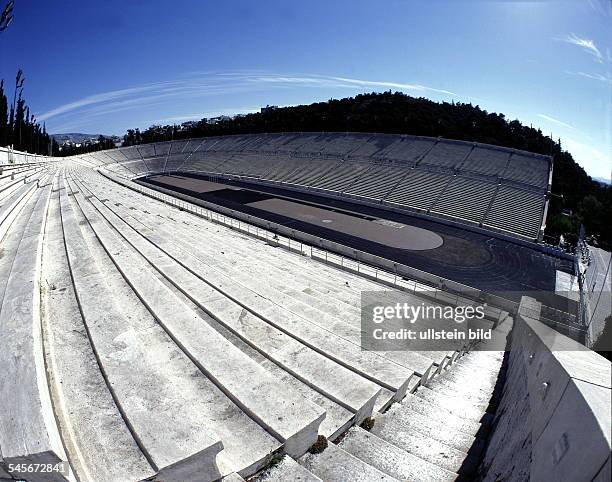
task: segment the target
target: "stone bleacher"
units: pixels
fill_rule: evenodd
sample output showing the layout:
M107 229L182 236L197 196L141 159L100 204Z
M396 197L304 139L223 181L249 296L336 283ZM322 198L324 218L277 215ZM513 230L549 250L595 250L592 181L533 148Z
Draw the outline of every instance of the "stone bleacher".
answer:
M482 224L504 230L510 233L518 233L530 238L536 238L543 215L543 211L545 203L545 194L542 192L534 192L513 187L501 184L499 187L489 211Z
M424 211L429 211L436 200L441 194L451 179L447 175L412 169L405 176L400 182L385 199L388 202L417 209Z
M157 173L182 171L227 176L236 176L283 184L296 189L316 189L328 194L345 195L397 209L419 212L533 241L541 237L551 163L548 156L475 143L401 135L377 135L365 133L289 133L240 135L151 144L80 156L93 165L106 165L111 171L129 178ZM120 151L129 161L118 160ZM113 159L117 167L111 165Z
M432 148L419 162L419 164L428 164L432 166L454 169L467 155L472 150L473 146L463 143L437 142Z
M462 171L469 173L477 173L494 177L498 177L504 172L511 154L511 150L494 149L489 146L477 145L460 167Z
M469 342L454 351L364 351L361 346L361 292L374 290L393 297L399 289L279 247L150 196L157 192L125 179L163 168L173 151L169 145L165 155L102 165L104 156L85 156L100 167L95 170L78 159L42 164L39 169L15 168L15 179L0 174L0 478L24 478L7 474L11 464L69 462L72 477L27 475L26 480L92 480L126 482L145 480L225 482L260 481L447 481L477 477L481 455L492 457L486 440L506 439L507 419L522 420L495 409L512 391L502 390L498 378L504 357L503 346L489 352L474 352ZM557 481L563 472L550 456L563 432L571 440L592 440L595 450L585 453L572 443L562 461L564 471L586 466L585 456L593 461L584 473L596 474L609 455L609 440L599 436L590 409L609 426L609 364L592 352L576 355L538 350L527 384L512 384L534 391L516 407L535 402L539 414L552 414L553 423L543 427L549 417L525 417L533 425L538 481L546 470L554 470ZM407 196L416 175L439 176L456 193L470 188L475 179L413 169L400 180ZM583 387L586 366L598 369L585 379L590 383L580 418L567 416L566 404L581 397L561 388ZM485 218L494 221L515 185L492 183L496 192ZM295 182L318 177L326 159L318 159L310 172L298 163L291 173ZM542 396L542 383L559 372L558 363L575 379L568 383L565 376L552 381L549 399ZM414 306L439 304L420 292L401 292ZM382 178L366 174L385 165L371 163L362 172L376 191ZM535 337L518 333L526 350L518 352L525 363ZM503 341L514 325L510 318L495 329ZM208 150L207 157L224 166L223 151ZM440 188L428 203L445 210ZM562 339L535 331L538 338L557 343ZM356 161L335 160L350 171ZM534 190L521 189L524 204ZM494 327L487 318L479 326ZM574 358L585 363L575 368Z
M492 201L496 191L497 185L493 183L468 178L461 176L454 176L452 180L435 203L431 210L432 212L460 218L478 223L482 222L488 208Z
M8 251L0 260L0 445L2 449L1 470L24 459L35 463L68 461L81 480L144 480L155 475L162 480L217 480L220 476L248 477L269 464L271 452L285 454L287 464L298 462L316 471L312 458L301 458L320 435L332 440L411 394L436 374L449 368L460 352L369 352L360 350L360 291L387 287L244 236L140 194L108 180L90 168L71 167L38 172L42 187L31 179L11 195L7 216L0 217L0 239ZM418 445L407 445L400 449L407 459L418 460ZM442 470L421 459L420 464L436 472Z
M514 153L510 158L509 164L503 178L536 187L546 185L549 177L549 170L546 165L538 162L534 162L534 156Z

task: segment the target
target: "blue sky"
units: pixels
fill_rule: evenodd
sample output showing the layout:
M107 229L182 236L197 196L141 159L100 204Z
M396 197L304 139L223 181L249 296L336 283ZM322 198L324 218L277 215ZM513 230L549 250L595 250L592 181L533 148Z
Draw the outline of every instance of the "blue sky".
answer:
M76 132L123 134L128 128L258 110L262 105L291 105L390 89L438 100L470 102L554 134L592 176L609 178L612 161L612 3L608 0L541 0L533 2L510 0L407 0L295 1L279 0L169 1L145 0L65 1L16 0L14 23L0 37L0 74L11 85L18 67L26 73L25 95L30 105L51 133Z

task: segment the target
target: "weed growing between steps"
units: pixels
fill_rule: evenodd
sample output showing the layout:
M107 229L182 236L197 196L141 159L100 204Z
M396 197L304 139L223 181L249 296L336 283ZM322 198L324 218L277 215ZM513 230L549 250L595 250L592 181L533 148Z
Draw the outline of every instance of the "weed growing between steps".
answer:
M276 452L268 454L267 459L263 468L262 467L262 472L264 472L271 469L277 465L282 461L284 456L283 453L279 452Z
M313 454L317 454L321 453L327 448L328 444L327 438L326 437L322 435L318 435L317 441L310 447L309 452L309 453Z
M373 428L375 423L375 419L371 417L367 417L369 418L364 419L360 426L364 429L364 430L369 431Z

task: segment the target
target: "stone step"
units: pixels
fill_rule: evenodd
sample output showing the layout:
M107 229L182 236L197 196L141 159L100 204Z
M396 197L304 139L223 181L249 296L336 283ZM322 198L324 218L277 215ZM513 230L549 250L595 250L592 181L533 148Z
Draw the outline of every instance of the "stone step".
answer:
M474 472L479 462L478 458L463 451L452 447L449 445L431 438L429 434L412 429L402 430L400 425L397 420L389 423L389 429L385 430L387 427L386 414L380 416L376 421L372 430L373 434L425 461L443 468L448 471L468 475Z
M297 377L355 414L357 422L371 415L380 387L339 365L266 323L226 297L186 270L172 262L168 257L154 247L139 243L141 249L146 249L155 267L160 270L196 304L236 335Z
M41 164L28 164L30 165L25 165L13 168L5 166L0 167L0 181L7 177L10 178L12 173L32 173L45 168L45 166Z
M451 427L445 423L444 417L433 418L427 417L399 404L395 404L383 415L377 416L372 432L379 435L391 431L396 432L399 434L417 432L463 452L479 455L484 447L484 440Z
M324 410L307 401L288 387L282 386L260 365L254 362L201 319L198 315L174 295L173 291L159 280L154 273L140 263L140 255L125 244L80 192L76 197L98 236L129 283L158 321L189 357L215 384L232 402L276 437L289 453L302 454L316 440L318 427L324 416ZM270 442L264 442L262 432L259 436L260 445L251 449L253 453L263 454L265 448ZM220 427L227 431L222 438L226 447L224 454L229 450L225 442L228 428ZM247 473L248 469L237 467L241 473ZM243 445L243 452L248 455L249 449ZM255 426L252 437L257 441ZM219 433L220 428L214 430Z
M480 366L487 366L493 364L493 365L501 363L504 357L504 353L494 352L488 352L470 351L462 354L462 356L456 361L463 365L468 365L472 364Z
M251 246L256 243L249 239L244 248L249 250L250 259L242 252L243 262L238 263L235 258L237 250L231 253L232 239L236 237L235 232L229 231L230 236L218 240L217 248L199 243L193 220L191 224L175 223L173 219L162 221L160 217L144 214L149 218L146 223L149 228L156 231L168 241L164 247L167 251L177 250L199 266L198 273L209 280L214 276L220 276L214 269L221 269L223 275L218 283L231 284L235 280L241 282L237 287L238 292L235 296L244 296L250 292L259 294L265 298L282 300L281 305L295 316L305 317L311 322L360 346L360 325L353 322L349 325L321 311L321 306L310 297L307 304L306 298L294 297L287 294L290 290L283 288L286 284L275 275L263 276L259 269L263 260L257 258L257 264L253 265L253 257ZM384 357L389 360L384 363L391 368L395 362L416 372L420 375L427 374L432 364L431 360L417 353L405 352L396 352ZM132 199L124 198L125 203L131 202L130 209L120 206L112 209L127 215L132 208L139 209ZM226 260L229 256L220 255L221 251L231 255L232 261ZM177 241L175 232L180 232L181 236ZM175 224L170 229L167 224ZM382 381L383 386L391 387ZM260 304L263 300L254 300ZM244 244L244 239L238 241ZM354 319L359 320L358 316Z
M474 374L457 376L450 378L441 373L441 375L430 380L427 385L430 389L435 387L440 390L447 390L451 394L461 395L465 393L466 395L473 394L477 395L476 399L480 398L485 400L489 400L495 389L496 385L491 383L492 382L485 381L480 385L481 381Z
M463 359L464 357L455 363L456 373L478 372L484 375L488 376L494 374L498 372L501 365L500 361L488 364L479 365L475 364L471 364Z
M184 249L181 243L169 233L163 232L154 237L133 220L127 218L129 210L121 211L117 207L117 218L122 218L126 224L150 239L158 247L191 272L241 305L255 315L302 343L380 385L397 393L396 399L402 399L415 372L385 359L374 353L362 351L360 345L360 334L349 326L311 310L306 306L295 307L279 292L272 289L267 289L261 281L257 293L253 289L253 280L258 281L262 278L261 273L241 274L239 270L226 269L222 272L212 268ZM142 243L141 239L135 238L134 243ZM111 212L116 210L111 206L107 206Z
M217 455L223 448L220 438L210 428L211 420L220 415L210 412L223 397L213 391L213 386L180 351L156 324L154 319L138 310L136 301L130 302L129 287L118 279L101 252L94 235L88 229L87 221L66 194L67 186L63 183L60 190L60 207L68 260L75 289L88 336L115 402L134 436L155 470L163 477L172 480L193 476L196 471L202 474L203 479L211 481L221 476L216 464ZM129 310L129 315L121 311L120 307ZM276 446L270 442L270 449Z
M420 386L414 393L414 395L435 405L441 408L443 408L464 418L472 420L477 422L481 421L488 404L483 406L483 404L477 405L468 400L465 400L460 397L453 397L441 394L426 387Z
M284 456L281 460L270 468L265 470L253 479L251 479L251 482L322 482L321 479L288 456Z
M482 432L481 423L461 416L420 398L413 394L409 394L405 398L399 405L426 417L436 420L443 420L446 425L450 428L474 436Z
M478 373L482 377L488 377L491 381L495 380L495 375L498 374L501 367L501 362L496 362L484 365L476 364L461 363L457 365L457 373L469 373L467 372Z
M459 366L453 366L452 369L440 373L441 378L443 378L448 381L462 383L465 379L470 379L477 385L491 390L496 384L499 373L491 371L486 372L482 370L477 370L466 368Z
M398 480L380 471L371 465L355 457L332 443L330 443L326 449L321 453L317 454L306 454L298 461L302 466L325 482L387 482L396 481Z
M24 183L22 179L5 186L0 191L0 209L10 205L21 195L25 192L36 187L38 180L41 185L43 180L48 179L53 174L46 171L42 171L33 176L30 182Z
M0 192L11 186L16 183L23 183L26 178L26 182L31 182L31 180L35 180L40 177L40 175L50 170L55 171L55 169L50 169L38 167L35 168L18 170L8 171L4 171L3 175L0 179Z
M467 355L461 359L459 365L467 368L480 369L486 370L491 369L495 367L499 367L501 365L503 358L486 358L482 357L477 359Z
M12 180L0 186L0 205L3 205L10 196L22 187L27 186L31 187L33 183L25 183L20 179L16 180Z
M464 394L462 393L471 394L476 393L484 397L490 398L492 395L495 387L491 387L487 386L483 387L473 383L466 384L463 380L459 381L451 381L444 377L444 374L432 378L427 381L426 386L431 389L446 389L457 394Z
M119 482L126 480L143 480L154 476L155 472L135 441L113 399L98 365L84 326L73 285L67 260L59 208L59 194L55 185L49 212L44 244L41 283L43 314L43 330L45 341L47 363L50 374L49 379L56 416L62 436L72 467L80 480Z
M0 186L0 201L6 198L6 196L13 192L21 186L33 183L24 182L24 176L16 175L14 179L9 179L9 181L4 183Z
M465 382L457 388L457 386L449 386L433 382L427 384L422 388L432 390L441 395L451 398L457 398L457 397L470 402L476 407L483 408L484 411L489 404L493 391L487 392L481 392L473 381L469 380L465 380Z
M29 199L3 242L3 255L0 259L0 291L2 295L0 302L0 376L0 445L5 464L13 464L29 462L43 464L60 462L66 458L53 412L44 362L40 315L40 264L42 253L42 242L48 203L52 187L48 185L40 189ZM33 475L32 480L40 480L38 475Z
M162 204L164 211L155 210L155 205L160 203L148 203L142 217L148 217L152 219L153 224L164 225L174 224L176 229L182 229L181 239L190 240L187 245L199 246L195 255L199 255L208 248L203 245L200 250L199 238L204 235L218 239L223 252L235 259L241 259L240 266L251 263L256 257L261 264L260 253L256 251L261 245L274 251L270 266L278 262L278 250L263 243L256 242L227 228L212 224L213 229L206 230L202 226L208 224L191 214L174 209L168 215L168 208ZM446 355L438 352L389 352L382 355L404 366L411 368L418 363L422 364L415 371L423 375L426 369L425 365L430 364L431 360L435 359L437 363L445 363ZM301 263L309 260L311 265L315 264L317 269L327 266L285 251L281 251L283 265L297 259ZM324 277L319 272L312 284L316 285L345 276L345 272L331 268L333 276ZM105 187L119 196L123 195L124 202L132 204L130 209L141 210L140 194L138 203L131 201L126 197L125 190L120 190L116 187ZM245 254L227 242L237 238L237 242L248 241ZM212 264L221 262L220 250L216 250L209 259ZM369 289L388 290L389 288L374 284L368 281ZM283 272L291 271L301 273L305 271L304 265L296 265L297 269L291 270L284 268ZM354 293L357 308L360 304L359 292L351 287L349 292ZM359 316L352 318L359 328Z
M4 202L0 206L0 242L5 237L13 222L17 217L28 199L36 192L36 188L34 186L26 185L21 185L16 191L6 198Z
M490 359L503 360L505 354L505 350L495 351L487 351L489 350L482 351L478 350L474 350L466 354L466 359L472 359L476 360L483 359ZM511 329L511 323L503 323L495 328L496 330L505 331L504 327Z
M381 471L399 480L413 482L450 482L455 480L457 475L438 466L430 463L392 444L377 436L358 427L352 427L338 444L340 448Z

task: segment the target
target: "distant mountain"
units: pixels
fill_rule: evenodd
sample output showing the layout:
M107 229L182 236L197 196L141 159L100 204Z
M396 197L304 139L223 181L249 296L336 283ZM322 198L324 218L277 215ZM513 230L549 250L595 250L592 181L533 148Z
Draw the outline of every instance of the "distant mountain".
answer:
M67 141L70 141L74 143L81 143L87 140L97 140L101 134L72 133L64 133L62 134L52 134L52 137L60 144L61 144ZM113 138L117 136L106 135L102 135L106 138Z
M610 186L611 184L612 186L612 181L609 179L604 178L600 177L593 177L593 181L594 180L604 185Z

